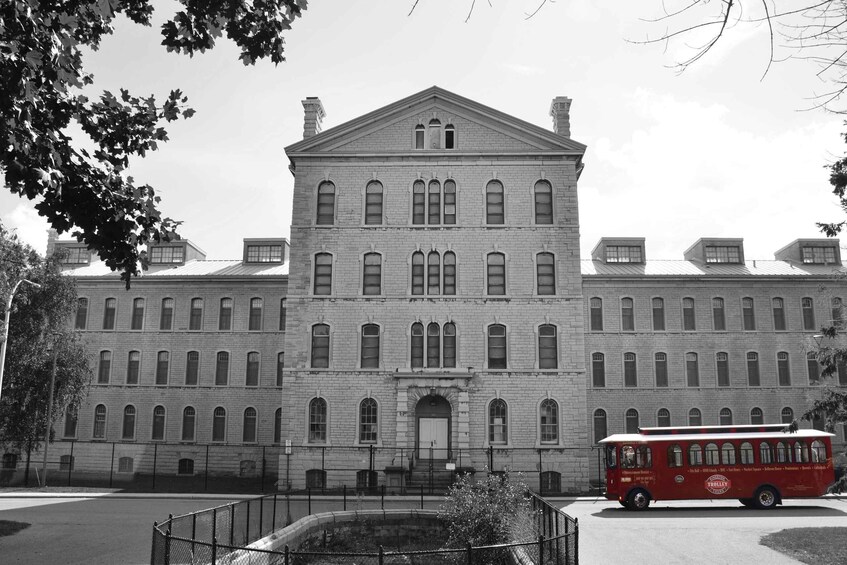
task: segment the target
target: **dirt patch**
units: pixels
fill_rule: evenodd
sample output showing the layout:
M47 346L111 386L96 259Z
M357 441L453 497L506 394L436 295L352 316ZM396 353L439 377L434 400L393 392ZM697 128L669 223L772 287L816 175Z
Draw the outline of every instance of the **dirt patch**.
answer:
M30 526L32 524L27 523L12 521L0 520L0 537L10 536L15 534L20 531Z
M812 565L844 565L847 554L847 528L841 527L819 527L817 528L800 528L788 529L765 536L759 540L761 544L775 550L801 562Z

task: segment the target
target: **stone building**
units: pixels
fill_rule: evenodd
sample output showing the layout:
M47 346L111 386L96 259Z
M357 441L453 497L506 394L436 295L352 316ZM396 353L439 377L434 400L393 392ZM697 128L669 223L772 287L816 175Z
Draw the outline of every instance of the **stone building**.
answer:
M639 426L778 422L799 416L826 386L847 386L847 371L823 380L817 363L806 356L822 326L839 317L845 289L838 240L795 240L766 261L745 258L742 239L701 238L674 261L650 259L643 238L602 238L589 258L580 258L577 184L586 147L570 138L569 99L558 96L551 103L552 132L436 87L431 88L322 132L324 109L317 97L304 100L304 138L285 149L295 179L290 244L283 239L246 240L240 261L210 261L188 240L149 248L150 267L128 290L77 242L52 242L51 247L67 247L66 273L77 278L81 306L74 322L88 345L97 374L80 413L66 415L57 437L80 440L76 449L99 453L96 442L112 442L112 460L132 472L149 472L152 446L161 467L186 476L209 468L210 450L218 473L245 476L269 468L282 485L396 484L425 480L430 468L519 469L533 476L530 484L546 491L584 492L600 473L591 445L602 436Z

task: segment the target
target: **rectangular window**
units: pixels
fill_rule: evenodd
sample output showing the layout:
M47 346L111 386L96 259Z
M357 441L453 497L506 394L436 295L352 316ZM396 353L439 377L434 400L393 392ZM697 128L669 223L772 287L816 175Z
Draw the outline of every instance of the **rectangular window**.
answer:
M539 327L539 369L553 369L557 368L557 334L556 327L552 325L546 324Z
M801 302L802 308L803 326L804 330L811 331L816 330L815 324L814 303L812 298L804 297Z
M372 324L368 324L362 327L361 356L360 360L361 368L379 368L380 330L379 326Z
M621 245L617 246L606 246L605 249L606 263L643 263L643 256L641 246L632 246Z
M138 384L139 380L140 364L140 351L130 351L128 354L126 384L131 385Z
M656 387L668 387L669 384L668 379L667 356L665 353L655 353L655 371Z
M687 385L690 387L699 387L699 371L697 355L696 353L686 353L686 367Z
M108 384L110 379L111 359L111 352L107 351L102 351L100 355L98 371L98 384Z
M232 327L232 318L233 300L230 298L224 298L220 300L219 323L219 330L224 331L229 331Z
M594 387L599 388L605 387L605 372L604 355L601 353L594 353L592 356L592 383Z
M248 330L251 331L261 331L262 327L262 316L263 302L261 298L252 298L250 304Z
M786 322L785 317L784 302L782 298L773 298L772 303L773 309L774 331L786 331Z
M748 386L760 386L760 380L759 367L758 354L753 352L747 352L747 359Z
M790 386L791 382L789 362L789 354L786 352L778 352L777 357L778 381L780 386Z
M621 301L621 331L635 331L633 299L629 298L623 298Z
M286 314L287 298L281 298L280 301L279 329L279 330L284 332L286 325Z
M247 363L245 381L245 386L258 386L259 382L259 352L249 352L247 358Z
M555 259L553 253L540 253L536 255L537 283L537 291L538 295L545 296L555 295L556 291L555 276Z
M180 246L153 246L150 251L150 260L151 264L159 264L180 263L184 263L184 247Z
M488 330L488 368L493 369L507 369L506 343L506 328L502 325L491 325Z
M590 299L590 331L603 331L603 322L602 299L595 297Z
M247 263L279 263L283 261L282 252L282 245L274 244L266 244L262 245L247 245Z
M755 331L756 328L754 306L754 302L752 298L746 297L742 299L742 306L743 328L746 331Z
M67 247L63 249L66 251L66 255L61 260L62 264L90 264L90 251L83 247Z
M737 246L706 246L705 249L706 259L706 263L726 263L735 264L740 263L740 248Z
M130 329L133 330L143 330L144 310L144 299L140 298L133 299L133 306Z
M381 292L381 255L377 253L368 253L364 255L363 280L363 295L379 295Z
M637 372L636 355L633 353L624 353L624 387L637 387Z
M804 246L802 249L802 257L803 263L810 264L831 264L836 262L835 248L831 246Z
M683 331L696 331L695 307L694 298L687 297L683 299L682 305L683 319Z
M197 385L199 380L199 352L195 351L189 351L187 354L186 364L185 385L190 386Z
M77 307L75 321L75 329L82 330L86 329L87 322L88 308L88 298L79 298L77 303Z
M112 298L107 298L105 301L103 323L103 330L115 330L116 306L116 299Z
M320 253L315 256L314 285L313 293L316 295L330 295L332 284L332 255L325 253Z
M721 298L712 298L713 318L713 327L714 331L725 331L726 329L725 315L724 300Z
M155 379L155 385L168 385L169 359L169 353L166 351L160 351L157 356L157 363Z
M318 324L312 327L311 358L311 368L329 368L330 329L329 326L325 324Z
M197 331L202 329L203 300L200 298L195 298L191 300L189 323L189 330Z
M722 387L726 387L730 386L730 377L728 363L728 354L724 352L720 352L716 354L717 380L717 386Z
M218 352L216 358L215 385L222 386L227 385L228 381L229 359L229 353L225 352Z
M809 382L810 385L820 385L820 368L818 361L814 352L807 353L807 363Z
M665 331L665 321L664 302L662 298L653 298L652 301L653 327L654 331Z
M276 378L276 386L281 387L283 386L284 372L284 353L280 352L277 359Z
M160 330L165 331L170 331L172 328L173 320L174 300L171 298L166 298L162 300L162 305L160 315Z
M440 294L440 283L441 279L440 270L440 255L434 251L429 253L428 257L427 274L427 294L432 295L436 295Z
M505 295L505 256L500 253L489 253L487 259L487 295Z

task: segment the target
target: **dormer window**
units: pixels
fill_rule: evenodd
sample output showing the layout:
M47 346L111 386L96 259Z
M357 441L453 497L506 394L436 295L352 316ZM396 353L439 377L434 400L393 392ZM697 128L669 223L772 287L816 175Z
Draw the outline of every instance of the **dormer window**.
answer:
M836 263L836 257L835 248L831 246L802 246L802 262L805 264L831 264Z
M150 253L150 262L153 264L176 264L183 263L185 259L185 254L184 247L180 246L156 246L151 248Z
M729 246L707 245L705 248L705 253L706 263L714 263L737 264L741 262L740 248L737 246Z
M640 246L620 245L608 245L605 249L606 254L605 259L606 263L643 263L642 249Z
M62 259L62 263L67 265L72 264L90 264L90 251L83 247L66 247L66 256Z
M246 261L249 263L277 263L282 262L283 256L282 245L272 245L247 245L247 257Z

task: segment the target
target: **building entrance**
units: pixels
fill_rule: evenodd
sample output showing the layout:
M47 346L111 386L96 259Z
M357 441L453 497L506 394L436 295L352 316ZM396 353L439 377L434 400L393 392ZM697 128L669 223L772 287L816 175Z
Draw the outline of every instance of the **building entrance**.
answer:
M440 460L449 459L450 455L450 424L451 408L449 403L444 397L431 395L421 399L416 408L418 458L423 460L436 459Z

